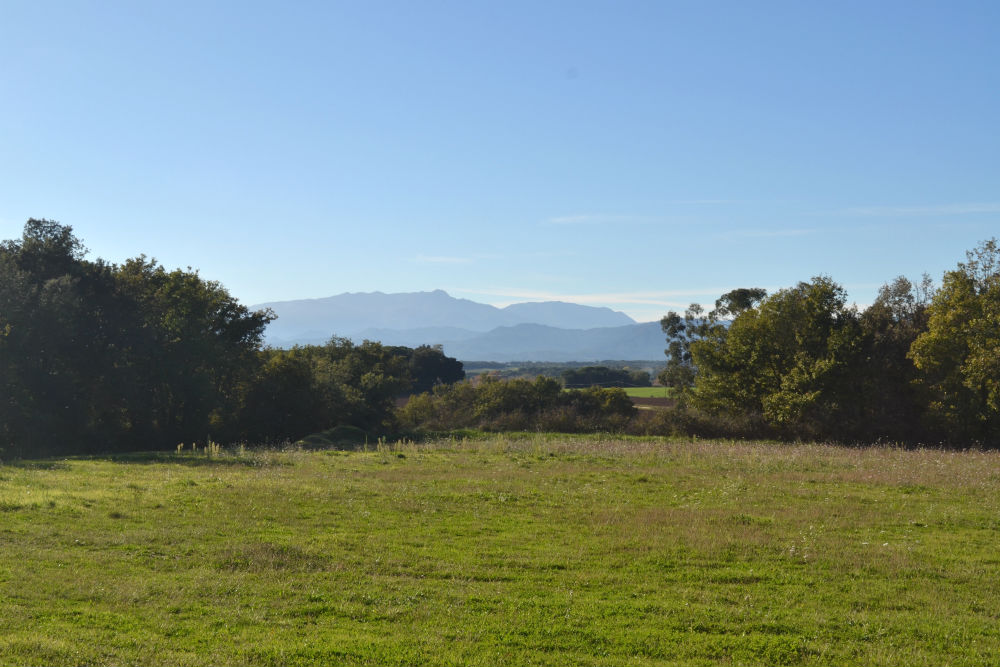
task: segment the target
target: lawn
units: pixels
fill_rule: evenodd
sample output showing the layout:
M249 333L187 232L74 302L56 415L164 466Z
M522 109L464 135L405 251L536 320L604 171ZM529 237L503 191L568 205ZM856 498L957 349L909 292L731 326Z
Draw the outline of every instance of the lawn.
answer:
M376 451L189 453L40 461L0 467L0 664L290 665L307 664L645 665L650 664L984 665L1000 663L1000 457L997 453L548 436L529 435L379 447Z
M649 387L628 387L623 390L631 397L646 398L668 398L670 395L670 388L662 386L653 386Z

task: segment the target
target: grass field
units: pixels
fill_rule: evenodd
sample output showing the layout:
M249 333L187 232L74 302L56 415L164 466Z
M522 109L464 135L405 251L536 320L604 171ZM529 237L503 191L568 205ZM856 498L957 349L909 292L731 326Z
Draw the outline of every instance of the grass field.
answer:
M509 437L395 446L367 452L259 452L139 456L30 462L0 468L0 664L224 665L368 664L585 665L712 664L989 665L1000 661L1000 454L990 453L538 436Z
M648 398L665 398L669 397L670 392L669 388L662 386L653 386L649 387L628 387L623 390L631 397Z

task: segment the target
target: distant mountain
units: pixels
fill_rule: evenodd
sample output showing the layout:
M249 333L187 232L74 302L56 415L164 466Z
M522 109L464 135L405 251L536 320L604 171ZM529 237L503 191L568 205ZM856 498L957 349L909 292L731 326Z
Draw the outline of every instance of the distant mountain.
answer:
M425 342L441 342L445 340L464 340L470 334L487 332L499 327L510 327L522 324L536 324L567 329L585 329L635 324L634 320L623 313L609 309L562 302L520 303L503 308L452 297L440 289L430 292L398 293L347 293L324 298L255 304L252 308L271 308L279 318L269 325L266 333L267 341L273 345L325 342L334 334L355 339L367 338L381 340L392 331L397 340L402 340L400 332L418 330L405 339L426 338Z
M414 347L424 344L441 344L448 356L485 361L594 361L606 359L660 360L666 343L658 322L639 324L623 313L609 309L562 302L520 303L501 308L453 297L440 290L430 292L400 293L347 293L326 298L257 304L251 308L271 308L279 317L269 325L266 334L268 344L283 347L299 344L322 344L335 334L359 342L364 339L380 341L384 344Z
M586 329L565 329L536 324L523 324L511 327L501 327L465 340L447 341L443 343L444 353L462 360L505 361L596 361L608 359L659 360L664 358L665 338L658 321L624 326Z

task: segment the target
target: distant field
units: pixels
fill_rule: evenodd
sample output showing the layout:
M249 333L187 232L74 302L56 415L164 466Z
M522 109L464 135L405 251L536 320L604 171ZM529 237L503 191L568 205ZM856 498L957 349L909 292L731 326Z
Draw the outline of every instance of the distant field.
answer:
M210 458L191 453L31 462L0 468L0 664L297 665L315 664L646 665L656 664L977 665L1000 664L1000 454L988 453L547 436L502 437L389 447L367 452L244 452Z
M670 392L669 388L661 386L655 386L653 387L633 387L625 388L625 392L631 397L646 398L666 398L670 396Z

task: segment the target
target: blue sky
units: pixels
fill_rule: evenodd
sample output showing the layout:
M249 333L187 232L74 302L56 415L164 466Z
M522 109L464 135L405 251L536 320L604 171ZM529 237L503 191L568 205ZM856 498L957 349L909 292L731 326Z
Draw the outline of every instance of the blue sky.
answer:
M223 284L244 303L327 296L347 291L412 291L442 288L457 296L501 305L522 300L557 299L614 307L646 321L693 301L710 303L722 292L739 286L785 287L818 274L831 275L860 305L871 301L879 285L900 274L941 276L979 242L1000 230L1000 2L680 2L223 2L8 2L0 4L0 238L16 238L28 217L46 217L71 225L95 255L117 262L144 252L171 268L191 266Z

